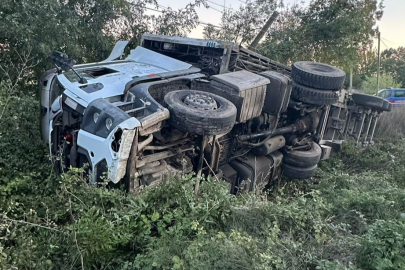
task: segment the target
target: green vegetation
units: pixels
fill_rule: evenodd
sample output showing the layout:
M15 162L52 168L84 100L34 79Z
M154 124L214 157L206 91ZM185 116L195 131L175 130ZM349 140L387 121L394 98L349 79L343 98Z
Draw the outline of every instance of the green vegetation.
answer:
M381 55L381 67L383 71L391 75L394 79L400 83L402 87L405 87L405 47L400 46L396 49L392 48L387 49L382 52Z
M405 114L405 106L400 106L398 107L394 107L391 112L383 113L378 121L375 133L375 137L380 138L398 138L402 137L405 132L405 121L402 120Z
M265 36L265 40L256 48L258 52L272 59L288 65L300 60L311 60L331 64L353 73L353 88L362 89L369 93L374 93L376 88L377 52L373 45L373 40L376 36L376 23L382 18L384 9L383 1L375 0L368 1L362 0L328 1L311 0L308 4L300 3L286 4L278 0L249 0L236 11L225 10L221 20L220 28L209 25L204 28L204 34L206 38L232 41L243 45L248 46L260 30L273 11L277 10L280 14ZM405 46L396 48L388 48L381 53L381 70L383 74L380 89L390 86L405 87ZM346 88L350 85L347 77ZM383 38L383 43L391 42Z
M83 170L73 170L59 178L53 173L45 145L40 141L39 126L39 110L36 82L40 73L49 66L46 59L52 50L63 50L80 62L104 59L116 38L130 38L135 45L142 32L184 35L199 22L193 7L205 3L199 0L180 11L167 10L158 16L145 15L146 3L157 4L154 0L135 1L131 6L125 1L50 0L20 1L5 0L0 2L0 269L240 269L365 269L386 270L405 268L405 220L399 216L405 212L405 140L394 135L402 135L405 131L402 125L403 112L396 111L381 122L379 137L392 139L361 150L348 143L340 154L322 164L317 176L312 181L275 183L271 190L263 194L250 194L236 197L228 194L225 184L211 179L202 183L199 197L195 201L193 188L196 178L186 176L137 196L104 187L89 186L83 177ZM365 57L358 65L370 70L371 58ZM257 29L254 24L262 21L253 21L251 29ZM287 47L284 51L296 52ZM267 1L270 6L276 1ZM366 35L365 43L371 37Z
M360 151L351 144L345 145L344 151L328 161L321 163L321 169L313 181L276 183L268 193L237 196L229 195L225 184L211 179L202 183L200 196L195 201L193 188L196 178L186 176L137 196L103 187L89 186L84 179L82 170L74 170L60 177L56 177L48 160L45 147L39 138L36 97L27 96L22 98L0 95L0 104L9 103L0 123L0 269L377 269L403 269L405 265L405 220L400 217L405 210L405 139L386 141ZM3 84L0 93L6 93Z
M280 14L267 33L265 40L257 49L259 53L266 55L272 59L287 64L291 64L295 61L304 60L312 60L336 65L347 70L358 66L364 49L372 45L376 22L382 18L383 10L382 0L356 0L330 1L312 0L307 4L297 2L291 5L284 5L283 1L277 0L264 1L260 0L249 0L235 12L229 11L224 12L221 22L221 30L210 26L205 27L205 36L209 38L215 38L228 40L246 45L250 44L253 38L260 30L264 23L276 9Z
M401 87L401 84L396 81L393 77L387 74L381 74L379 84L379 89L383 89L391 87L393 88L397 88ZM377 79L376 75L371 77L366 77L365 81L363 82L362 87L365 93L373 95L376 94L377 88Z

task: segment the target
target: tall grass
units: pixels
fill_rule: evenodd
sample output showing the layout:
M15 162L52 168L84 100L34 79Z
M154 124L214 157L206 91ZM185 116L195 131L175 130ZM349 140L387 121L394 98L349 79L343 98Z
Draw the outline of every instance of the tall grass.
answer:
M394 107L392 111L383 113L381 117L378 121L375 133L375 138L380 139L396 139L405 136L405 106L401 106L399 107Z

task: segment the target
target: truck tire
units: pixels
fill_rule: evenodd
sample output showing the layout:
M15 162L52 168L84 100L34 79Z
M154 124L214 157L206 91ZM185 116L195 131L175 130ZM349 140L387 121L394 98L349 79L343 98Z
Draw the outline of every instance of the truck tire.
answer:
M303 179L307 179L313 177L316 171L317 167L317 165L316 165L309 167L304 168L298 167L283 163L281 167L283 176L284 176L291 179L298 179L302 180Z
M355 93L353 95L352 93L352 98L357 106L363 106L381 110L384 109L384 99L383 99L379 97L365 94Z
M321 63L306 61L302 61L298 62L295 62L292 67L292 79L296 82L303 85L314 88L322 90L340 90L344 84L345 76L345 72L338 68L333 66Z
M337 92L335 91L321 90L307 87L303 85L296 83L294 83L291 95L291 98L295 100L314 105L329 105L333 104L339 100L339 96Z
M320 146L316 143L315 142L311 142L311 149L309 150L298 150L286 151L284 148L283 151L282 151L284 155L283 162L289 165L291 165L297 167L305 168L306 167L310 167L318 164L320 160L322 154L322 150Z
M170 113L169 123L174 127L182 131L192 133L198 135L215 135L224 134L230 132L235 124L237 109L233 103L224 98L214 94L206 92L194 90L180 90L176 91L170 92L164 96L166 106Z

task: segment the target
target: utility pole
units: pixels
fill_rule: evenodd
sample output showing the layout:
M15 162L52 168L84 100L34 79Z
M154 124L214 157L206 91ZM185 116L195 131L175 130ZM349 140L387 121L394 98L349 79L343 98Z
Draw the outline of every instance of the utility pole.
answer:
M254 50L258 44L270 27L274 21L275 21L279 14L277 11L274 11L266 23L257 35L253 41L248 48L251 50Z
M378 58L377 75L377 84L376 95L378 94L379 88L380 72L380 48L381 34L379 30L380 29L377 29L378 33L377 31L378 43Z

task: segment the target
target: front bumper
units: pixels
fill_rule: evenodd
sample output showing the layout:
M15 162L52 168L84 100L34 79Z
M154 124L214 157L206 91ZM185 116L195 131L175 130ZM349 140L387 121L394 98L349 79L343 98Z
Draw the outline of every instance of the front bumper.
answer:
M87 151L89 157L91 162L91 182L95 182L99 177L97 167L104 162L106 163L108 169L107 178L114 183L118 183L124 176L126 172L127 164L133 141L138 127L140 127L140 122L135 118L130 118L125 121L117 125L109 134L106 138L95 135L83 130L78 131L78 146ZM112 146L116 136L121 130L122 132L119 142L119 147L118 151Z

